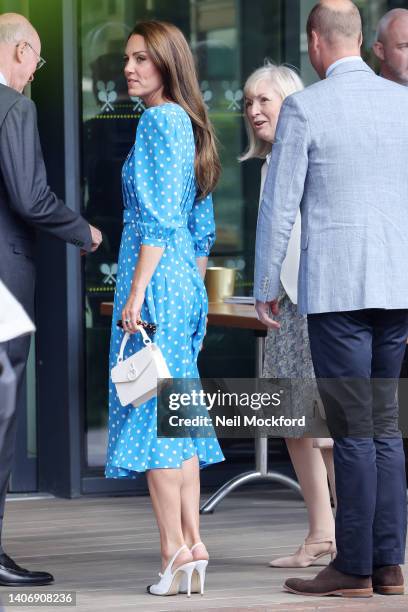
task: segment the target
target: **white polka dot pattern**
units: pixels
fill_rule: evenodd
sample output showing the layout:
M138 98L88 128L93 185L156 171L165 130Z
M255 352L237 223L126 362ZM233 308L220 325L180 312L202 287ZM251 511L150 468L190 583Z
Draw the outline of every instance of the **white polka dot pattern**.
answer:
M155 340L162 350L172 375L178 378L198 378L197 357L205 331L205 319L208 309L207 295L195 261L196 256L208 256L215 239L215 232L212 199L211 195L201 200L196 199L197 188L194 173L195 144L191 122L184 110L176 104L169 103L147 109L139 121L135 142L123 167L122 177L124 204L124 229L120 248L110 350L110 369L115 365L123 332L113 323L121 318L121 312L128 296L140 246L144 244L164 247L164 253L147 289L141 314L143 319L159 324ZM109 383L109 437L106 470L106 478L136 478L140 472L157 468L179 468L183 461L197 454L202 467L225 460L216 438L157 439L157 401L153 399L137 408L120 406L114 385ZM141 337L137 334L127 343L125 358L142 347Z

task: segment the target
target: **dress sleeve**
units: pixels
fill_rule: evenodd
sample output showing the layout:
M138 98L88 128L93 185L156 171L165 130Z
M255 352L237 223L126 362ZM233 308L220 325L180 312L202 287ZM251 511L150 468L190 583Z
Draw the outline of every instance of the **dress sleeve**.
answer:
M137 223L142 245L158 246L165 248L175 230L183 225L181 211L181 207L183 184L183 171L182 144L179 140L183 135L177 122L177 118L164 108L152 107L144 112L139 122L137 130L134 156L135 190L140 209L140 217Z
M212 195L210 194L200 200L196 198L188 220L188 227L193 239L196 257L208 257L215 240L215 227Z

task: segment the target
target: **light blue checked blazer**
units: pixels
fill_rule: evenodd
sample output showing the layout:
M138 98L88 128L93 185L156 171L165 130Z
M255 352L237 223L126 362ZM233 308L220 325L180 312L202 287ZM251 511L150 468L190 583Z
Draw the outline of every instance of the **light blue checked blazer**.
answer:
M300 265L298 283L298 309L301 314L376 308L394 309L408 308L408 89L378 76L360 59L337 65L327 78L287 98L282 106L258 218L256 250L254 296L260 301L266 302L278 297L281 266L286 253L290 233L300 205L302 221Z

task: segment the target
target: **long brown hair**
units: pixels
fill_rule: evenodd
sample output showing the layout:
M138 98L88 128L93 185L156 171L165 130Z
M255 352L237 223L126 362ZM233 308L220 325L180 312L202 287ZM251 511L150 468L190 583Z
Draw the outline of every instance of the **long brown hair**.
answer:
M195 175L201 198L213 191L219 179L221 168L217 151L215 134L200 92L194 61L190 48L182 32L173 24L161 21L150 20L137 23L128 38L136 34L143 37L151 59L162 76L164 88L163 93L166 98L180 105L189 116L192 122L195 141Z

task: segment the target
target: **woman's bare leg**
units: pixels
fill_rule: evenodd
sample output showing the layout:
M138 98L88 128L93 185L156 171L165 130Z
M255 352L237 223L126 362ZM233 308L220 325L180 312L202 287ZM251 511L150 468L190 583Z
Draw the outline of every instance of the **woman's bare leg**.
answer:
M201 541L200 532L200 518L199 514L200 492L200 474L198 457L196 455L189 459L183 462L182 468L183 482L181 488L181 509L182 529L185 542L189 548L195 544ZM194 559L208 559L208 555L205 546L199 546L194 549L193 553Z
M313 448L313 438L305 438L295 439L286 439L287 447L299 482L308 512L309 524L309 531L305 543L321 540L333 540L335 531L333 513L331 507L326 468L320 449ZM309 554L317 554L322 548L322 544L311 545L308 549Z
M159 528L161 548L162 566L163 571L173 555L179 548L185 544L182 527L181 518L181 490L183 482L182 468L178 469L155 469L147 471L147 480L151 499L157 522ZM174 563L174 568L192 560L192 555L187 549L180 552Z

